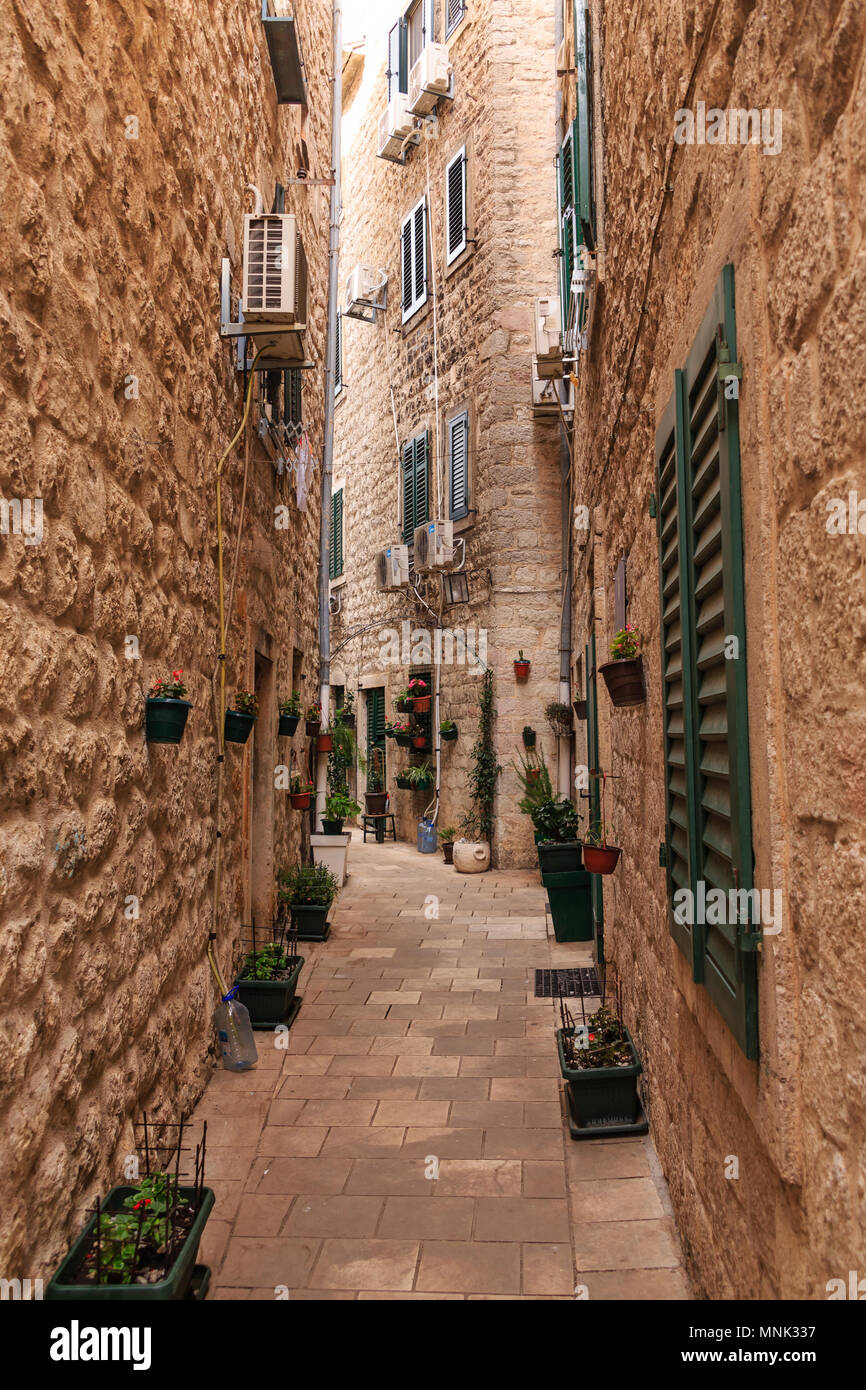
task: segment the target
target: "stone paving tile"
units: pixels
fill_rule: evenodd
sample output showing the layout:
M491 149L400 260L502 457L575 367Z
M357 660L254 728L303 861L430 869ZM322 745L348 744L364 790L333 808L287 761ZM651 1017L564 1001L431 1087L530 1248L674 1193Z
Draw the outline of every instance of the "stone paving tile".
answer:
M474 1203L471 1198L438 1195L434 1201L428 1196L391 1196L386 1199L384 1211L377 1234L382 1237L400 1237L422 1240L468 1240L472 1237Z
M506 1198L478 1198L474 1231L475 1239L530 1242L570 1241L570 1227L567 1202L563 1200L508 1197Z
M458 1195L488 1197L518 1197L521 1192L521 1163L515 1160L458 1159L448 1157L440 1162L438 1179L432 1184L437 1200L442 1195Z
M635 1178L587 1180L576 1184L571 1195L571 1209L575 1221L638 1221L663 1218L665 1214L655 1186L650 1178L634 1177Z
M328 1239L324 1243L316 1265L308 1281L309 1288L397 1291L412 1289L419 1250L419 1244L404 1240L372 1240Z
M427 1165L423 1159L402 1157L398 1159L390 1158L363 1158L355 1160L345 1189L348 1194L398 1196L429 1196L436 1185L427 1176ZM440 1175L445 1166L444 1161L440 1168Z
M521 1252L519 1244L485 1243L475 1240L464 1242L444 1242L428 1241L424 1243L416 1286L419 1291L436 1291L515 1294L520 1293L521 1263Z
M338 1195L334 1196L300 1195L294 1201L283 1233L289 1235L330 1237L335 1236L357 1237L372 1236L375 1232L382 1212L383 1202L379 1196ZM400 1232L406 1236L410 1232Z

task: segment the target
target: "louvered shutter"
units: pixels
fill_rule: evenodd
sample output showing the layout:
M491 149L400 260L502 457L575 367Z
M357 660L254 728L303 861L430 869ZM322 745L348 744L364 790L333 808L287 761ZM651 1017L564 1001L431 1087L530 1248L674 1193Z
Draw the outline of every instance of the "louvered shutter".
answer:
M404 542L411 544L413 540L415 508L415 456L414 441L410 441L403 445L402 458L402 500L403 518L402 533Z
M426 300L427 267L426 262L426 199L423 199L414 212L414 229L413 233L414 245L413 257L414 263L414 302L415 308Z
M331 503L329 546L329 573L331 580L343 575L344 566L343 551L343 488L332 494Z
M561 298L563 329L568 328L572 273L575 265L577 247L575 201L575 124L571 125L560 148L559 159L559 174Z
M446 0L446 18L445 35L447 39L460 22L465 12L465 0Z
M388 41L388 66L386 75L387 85L387 97L389 103L400 92L408 93L408 74L405 70L407 65L406 60L407 28L405 20L401 19L390 29Z
M446 264L451 264L465 248L467 243L466 210L466 155L464 147L446 168Z
M286 369L284 373L284 416L288 422L297 426L302 425L302 372L298 369Z
M576 85L576 118L574 124L574 171L575 175L574 202L577 227L579 231L578 244L584 243L591 249L595 248L596 232L593 144L593 99L591 33L591 21L587 0L575 0L574 12Z
M429 516L429 432L425 432L414 440L415 474L414 527L420 526L428 520Z
M401 236L402 284L402 309L404 321L412 309L414 296L413 291L413 219L411 215L403 223Z
M448 422L449 517L454 520L460 519L468 515L469 508L468 487L468 414L464 413Z
M336 318L335 365L335 394L339 394L343 387L343 357L342 334L342 315L338 312Z

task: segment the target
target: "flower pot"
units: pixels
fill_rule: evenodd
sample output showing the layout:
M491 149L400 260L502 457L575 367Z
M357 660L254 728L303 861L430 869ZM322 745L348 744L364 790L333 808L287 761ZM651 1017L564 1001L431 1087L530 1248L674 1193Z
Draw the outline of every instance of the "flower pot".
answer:
M278 980L244 980L237 977L234 982L238 988L238 999L249 1011L253 1028L273 1028L285 1019L290 1011L295 998L300 973L304 963L304 957L298 957L286 978Z
M428 694L423 696L415 696L413 700L413 709L415 714L422 714L430 711L432 700L432 696Z
M329 734L318 734L316 741L316 748L318 753L329 752L333 751L333 737Z
M406 774L397 774L395 780L397 787L404 790L411 789L413 785L405 775Z
M412 748L419 750L424 750L427 745L427 737L425 733L412 736Z
M290 737L294 735L299 721L299 715L288 715L280 714L279 718L278 735Z
M319 832L312 832L310 839L314 863L323 865L334 873L340 886L346 882L348 850L351 837L350 832L344 831L338 834Z
M385 730L385 734L386 738L392 739L396 737L395 731L391 728L386 726Z
M46 1288L45 1297L48 1301L181 1301L186 1297L192 1277L200 1242L215 1199L212 1189L206 1187L202 1189L201 1205L188 1234L165 1279L153 1284L116 1284L82 1285L71 1282L91 1244L96 1217L91 1218L62 1261ZM123 1210L123 1200L137 1189L131 1186L118 1186L111 1189L102 1205L102 1212L115 1213ZM178 1193L192 1201L195 1196L195 1188L180 1186Z
M400 713L411 712L414 706L414 701L410 700L402 699L394 702L396 710Z
M530 661L513 661L514 671L516 680L525 680L529 677L531 663Z
M533 731L530 735L524 734L523 737L523 743L525 748L534 748L536 745L536 733Z
M630 707L644 702L646 697L642 654L637 657L604 663L599 669L605 681L612 703L617 707Z
M542 882L546 889L554 930L555 939L559 942L593 941L594 929L591 894L591 878L588 872L580 871L542 872Z
M582 869L582 844L578 841L570 842L536 842L539 864L542 873L573 872Z
M527 782L534 782L538 780L541 774L541 770L538 766L533 768L528 768L526 772L526 778Z
M594 846L583 843L583 859L584 867L587 872L608 875L614 872L622 852L621 848L612 846Z
M428 791L434 784L432 776L413 782L415 783L410 784L412 789L416 791Z
M454 843L453 852L453 864L457 871L463 873L474 873L486 871L490 864L490 845L484 841L470 841L463 839L459 839Z
M307 736L312 737L318 735L321 725L321 721L311 720L305 720L305 731Z
M306 904L291 904L291 917L292 929L297 931L297 938L301 941L325 941L329 933L327 918L330 905Z
M453 864L453 860L454 842L442 842L440 846L443 852L444 860L446 864Z
M187 700L171 698L161 699L147 698L145 728L147 741L152 743L177 744L181 741L192 704Z
M394 736L398 747L408 748L412 746L412 737L410 734L397 732Z
M343 819L330 819L322 817L322 833L328 835L338 835L343 833Z
M585 721L587 717L587 703L586 699L572 701L576 716L580 721Z
M341 713L340 718L340 722L346 727L354 730L356 727L356 717L354 713Z
M623 1029L632 1060L629 1065L581 1069L568 1067L562 1041L563 1030L557 1029L557 1041L561 1073L566 1082L574 1118L579 1126L586 1126L599 1135L604 1133L606 1127L633 1124L638 1120L640 1107L637 1089L637 1079L643 1070L628 1029Z
M385 792L366 792L365 797L366 811L368 815L381 815L386 813L388 794Z
M290 801L293 809L300 810L304 810L310 808L311 796L311 792L298 792L296 793L290 793Z
M250 736L256 717L240 711L226 709L224 727L224 738L226 742L245 744Z
M458 728L454 727L453 729L445 730L440 731L440 737L441 741L456 741L458 737Z

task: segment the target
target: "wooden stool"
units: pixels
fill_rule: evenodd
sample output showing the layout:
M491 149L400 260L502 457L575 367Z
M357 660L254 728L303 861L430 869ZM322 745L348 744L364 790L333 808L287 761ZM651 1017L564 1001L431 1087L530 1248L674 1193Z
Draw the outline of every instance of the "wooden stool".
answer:
M376 843L384 843L388 833L388 822L390 822L390 838L396 842L395 817L393 813L383 813L379 815L363 814L362 819L363 839L366 844L368 832L375 832Z

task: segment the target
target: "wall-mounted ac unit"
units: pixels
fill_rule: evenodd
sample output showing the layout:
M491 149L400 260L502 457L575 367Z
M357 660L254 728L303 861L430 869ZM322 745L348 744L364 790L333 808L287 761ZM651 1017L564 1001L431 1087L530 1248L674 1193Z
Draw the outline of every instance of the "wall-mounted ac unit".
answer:
M347 316L368 321L375 312L386 308L387 271L357 264L348 277L344 313Z
M450 95L452 70L450 66L448 48L445 44L429 43L424 48L410 71L408 101L409 110L417 116L428 115L433 111L439 99Z
M452 520L433 520L415 528L413 537L414 553L414 566L417 572L422 573L452 566L454 557L453 524Z
M416 131L416 122L409 109L407 96L401 92L393 96L379 122L379 133L377 153L379 157L399 162L404 158L403 144Z
M382 591L393 591L407 586L409 582L409 567L408 546L404 544L393 544L377 554L375 564L377 590Z
M588 350L595 307L598 274L596 258L589 253L585 247L581 247L572 275L568 330L567 337L569 349L575 357Z
M560 309L560 299L558 295L549 295L535 299L535 334L536 356L539 375L544 378L562 377L563 372L562 368L563 354Z
M546 378L539 375L538 361L533 357L532 368L532 403L533 415L538 418L552 417L559 418L561 412L567 416L574 413L574 392L570 377L562 378Z
M243 309L245 322L290 323L305 323L307 310L307 263L296 217L292 214L246 214L244 220Z

